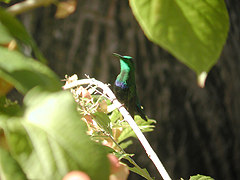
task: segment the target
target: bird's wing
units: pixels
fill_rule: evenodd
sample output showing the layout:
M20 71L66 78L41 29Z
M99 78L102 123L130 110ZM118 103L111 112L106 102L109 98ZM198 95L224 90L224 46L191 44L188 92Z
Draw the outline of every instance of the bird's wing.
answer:
M143 107L139 104L136 104L136 109L137 113L141 116L142 120L143 118L146 122L147 120Z

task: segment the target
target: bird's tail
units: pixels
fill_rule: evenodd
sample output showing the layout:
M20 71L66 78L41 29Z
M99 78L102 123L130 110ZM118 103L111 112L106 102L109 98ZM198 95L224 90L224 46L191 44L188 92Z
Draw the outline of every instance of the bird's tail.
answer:
M141 116L142 120L143 118L146 122L147 120L147 118L144 111L142 106L139 104L136 105L136 109L137 113Z

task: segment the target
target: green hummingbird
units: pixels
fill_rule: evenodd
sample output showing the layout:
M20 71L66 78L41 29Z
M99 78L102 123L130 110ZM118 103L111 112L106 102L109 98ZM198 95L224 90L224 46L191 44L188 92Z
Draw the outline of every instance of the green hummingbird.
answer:
M137 95L135 79L135 68L133 60L133 58L129 56L122 56L116 53L112 54L120 59L120 66L121 68L120 73L117 77L114 84L114 91L117 98L120 102L124 104L124 105L127 109L132 117L134 117L135 112L136 113L140 115L142 119L146 120L147 122L147 118L140 103Z

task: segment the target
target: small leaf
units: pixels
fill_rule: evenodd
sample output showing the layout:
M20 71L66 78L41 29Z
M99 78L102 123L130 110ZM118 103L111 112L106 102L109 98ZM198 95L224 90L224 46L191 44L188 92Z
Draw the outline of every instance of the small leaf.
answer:
M76 0L65 0L67 1L59 2L57 6L57 11L55 15L56 18L65 18L74 12L76 8L77 2Z
M127 140L129 141L125 141L121 143L120 142L120 146L123 150L124 149L131 145L132 143L133 145L133 141L131 140Z
M118 121L122 116L118 109L114 109L116 110L113 110L111 115L110 116L111 121L114 123Z
M138 126L142 132L148 132L153 131L153 130L155 126L151 124L156 123L156 121L154 120L148 119L148 121L143 120L139 115L135 115L135 118L134 119ZM122 132L118 138L118 141L117 142L119 143L130 137L136 137L136 135L130 126L126 123L126 127L124 128Z
M153 179L145 168L140 170L139 168L135 167L129 167L129 170L137 174L138 174L148 180L153 180Z
M134 167L129 167L129 170L138 174L148 180L153 180L153 179L145 168L143 169L138 166L137 165L129 156L125 156L124 159L128 160L130 163L134 165Z
M198 75L204 72L208 73L211 68L216 62L219 57L226 40L229 28L229 19L227 9L224 0L215 0L199 1L187 0L183 1L179 0L175 1L163 0L129 0L131 8L136 18L147 37L152 41L167 50L186 65L195 71Z
M114 154L119 160L123 159L127 159L128 161L133 162L130 158L134 156L136 154L124 154L121 152L114 152Z
M99 101L99 106L97 110L100 112L108 113L108 109L107 111L108 105L106 100L101 100L103 101Z
M20 167L18 163L10 154L10 153L0 147L0 179L7 180L27 180L27 178L21 167Z
M112 130L110 126L110 124L111 122L109 118L105 113L101 112L96 112L92 115L94 115L94 118L101 128L105 130L105 131L111 135L112 135Z
M190 177L190 180L215 180L209 176L199 175L200 174L193 176Z

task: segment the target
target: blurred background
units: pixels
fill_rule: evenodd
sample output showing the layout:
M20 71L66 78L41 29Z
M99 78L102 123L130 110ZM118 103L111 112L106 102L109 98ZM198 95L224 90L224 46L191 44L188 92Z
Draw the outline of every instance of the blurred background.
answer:
M236 0L226 0L230 18L230 30L226 44L218 62L210 72L204 89L198 87L195 73L178 61L166 51L150 42L145 36L133 15L127 1L117 0L78 0L76 12L65 19L55 19L56 6L52 6L33 10L20 16L22 21L34 38L49 62L49 66L63 79L65 75L77 74L81 78L85 78L85 74L107 83L113 83L119 71L119 62L112 56L113 52L134 57L136 62L136 72L138 95L147 115L157 121L155 131L146 134L147 138L163 163L170 175L173 179L187 178L191 175L199 174L211 176L216 179L221 180L240 179L240 49L240 2ZM147 168L151 175L160 180L160 176L139 143L135 141L134 145L128 148L127 152L136 154L135 159L140 166ZM131 172L130 180L139 180L143 178Z

